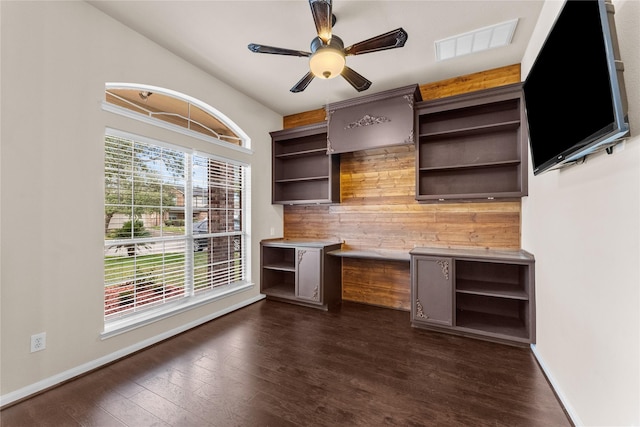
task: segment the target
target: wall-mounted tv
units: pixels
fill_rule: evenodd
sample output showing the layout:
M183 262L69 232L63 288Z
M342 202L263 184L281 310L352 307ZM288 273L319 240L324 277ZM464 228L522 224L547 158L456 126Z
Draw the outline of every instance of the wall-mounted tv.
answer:
M610 147L629 133L626 96L614 19L614 8L610 2L602 0L566 0L523 85L534 175L575 162L596 151Z

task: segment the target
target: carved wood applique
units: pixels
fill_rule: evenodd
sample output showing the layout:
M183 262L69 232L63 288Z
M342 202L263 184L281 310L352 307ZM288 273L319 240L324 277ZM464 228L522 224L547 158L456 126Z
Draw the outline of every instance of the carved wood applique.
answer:
M302 261L303 257L306 252L306 250L300 249L298 251L298 267Z
M438 261L437 262L440 267L441 267L444 278L448 280L449 278L449 263L448 261L440 260Z
M416 299L416 316L419 318L428 319L428 317L424 312L423 307L419 300L420 299Z
M408 138L404 140L404 143L407 144L413 144L414 142L414 133L413 128L409 133Z
M409 94L407 94L403 96L403 100L404 99L408 101L408 104L412 112L413 112L414 106L414 96Z
M357 128L379 124L388 122L392 121L390 119L384 116L373 116L369 114L365 114L363 117L356 121L350 123L344 127L345 130Z

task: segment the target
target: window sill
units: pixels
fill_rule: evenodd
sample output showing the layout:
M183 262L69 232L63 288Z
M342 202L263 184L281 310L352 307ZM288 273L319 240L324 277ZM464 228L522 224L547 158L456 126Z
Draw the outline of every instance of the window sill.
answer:
M184 312L192 309L227 297L252 288L255 284L251 282L240 282L219 287L219 288L204 295L191 297L180 301L154 309L148 310L136 315L132 315L121 319L116 319L105 322L104 330L100 336L102 340L145 326L158 321Z

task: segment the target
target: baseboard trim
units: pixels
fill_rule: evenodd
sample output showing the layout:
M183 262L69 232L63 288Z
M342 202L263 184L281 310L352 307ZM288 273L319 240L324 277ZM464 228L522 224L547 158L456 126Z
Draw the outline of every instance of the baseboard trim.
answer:
M547 379L564 408L564 409L574 426L582 426L584 425L575 411L575 410L569 402L561 388L544 361L544 360L539 353L535 344L531 344L531 349L539 365L543 371Z
M256 296L242 301L224 309L208 315L186 324L137 343L133 345L60 373L1 396L0 397L0 410L9 405L28 398L89 372L99 368L138 351L210 321L229 313L257 302L265 298L265 295L260 294Z

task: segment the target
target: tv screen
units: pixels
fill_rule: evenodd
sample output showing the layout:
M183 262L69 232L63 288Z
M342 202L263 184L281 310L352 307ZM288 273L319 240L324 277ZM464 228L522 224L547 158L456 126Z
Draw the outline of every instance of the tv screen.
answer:
M622 69L617 69L616 58L618 58L616 34L613 18L613 6L601 0L567 0L564 5L542 47L523 85L529 132L529 138L534 174L538 174L556 167L573 162L597 150L608 146L629 132L626 115L626 98L622 76Z

